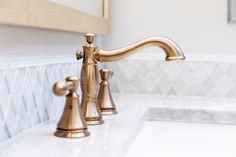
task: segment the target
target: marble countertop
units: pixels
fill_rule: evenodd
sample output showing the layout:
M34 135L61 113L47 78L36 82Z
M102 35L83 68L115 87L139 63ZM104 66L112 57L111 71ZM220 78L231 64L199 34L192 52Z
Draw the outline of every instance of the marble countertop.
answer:
M76 139L70 139L60 138L53 136L58 118L40 125L25 132L0 145L0 157L50 157L54 156L59 157L105 157L103 156L112 157L122 157L127 151L141 128L143 123L147 120L181 121L188 122L194 122L228 124L236 125L236 100L230 99L189 98L185 97L165 97L149 96L127 95L113 95L117 106L118 114L111 116L104 116L105 123L103 125L93 126L89 126L90 136L86 138Z

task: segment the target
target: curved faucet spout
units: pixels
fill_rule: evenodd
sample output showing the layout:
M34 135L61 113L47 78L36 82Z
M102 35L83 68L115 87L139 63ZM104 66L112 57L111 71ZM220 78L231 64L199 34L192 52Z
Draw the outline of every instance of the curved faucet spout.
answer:
M97 96L99 84L99 76L97 62L107 62L120 60L133 54L142 48L149 46L157 46L163 49L166 55L166 61L173 60L181 60L185 59L184 55L179 47L171 40L167 38L159 37L155 37L149 38L118 50L108 51L101 50L93 44L95 35L91 33L87 33L85 36L87 41L87 45L83 46L83 51L78 51L76 54L77 59L83 59L83 63L81 69L81 81L82 101L81 106L82 112L88 125L96 125L101 124L104 122L102 118L102 112L101 112L104 108L98 105L98 100ZM114 113L114 108L112 107L111 113ZM104 97L104 92L99 97ZM106 80L106 86L108 83ZM108 111L106 108L106 112Z
M98 50L94 53L94 57L96 61L103 62L107 62L116 61L122 59L131 55L135 53L139 50L146 47L153 46L157 46L163 49L166 55L166 56L165 60L169 61L174 60L184 60L185 58L183 53L176 43L171 40L167 38L161 37L151 37L126 47L116 50L106 51L102 50Z

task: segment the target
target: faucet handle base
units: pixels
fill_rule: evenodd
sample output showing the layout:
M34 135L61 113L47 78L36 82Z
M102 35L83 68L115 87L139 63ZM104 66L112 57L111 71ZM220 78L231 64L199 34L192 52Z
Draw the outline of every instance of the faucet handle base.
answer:
M91 120L87 118L86 119L86 124L89 125L99 125L104 123L104 120L101 118L96 120L92 119Z
M58 137L71 138L80 138L85 137L90 135L89 131L86 129L70 130L65 130L57 128L57 129L54 134L54 135Z
M102 113L102 115L111 115L118 114L118 113L116 109L117 108L113 108L107 109L109 108L104 109L100 108L100 109Z

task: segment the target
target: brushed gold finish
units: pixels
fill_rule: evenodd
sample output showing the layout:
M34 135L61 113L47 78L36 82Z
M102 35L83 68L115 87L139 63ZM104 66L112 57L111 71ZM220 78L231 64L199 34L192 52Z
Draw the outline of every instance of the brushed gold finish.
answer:
M81 108L87 124L90 125L98 125L104 123L104 121L102 118L102 114L97 103L97 94L99 83L98 69L97 64L93 58L93 53L97 51L97 49L93 44L94 39L95 35L91 33L87 33L86 36L87 43L83 48L83 63L81 71L81 81L82 99Z
M167 38L161 37L151 37L131 45L117 50L109 51L99 50L94 53L94 57L96 61L102 62L106 62L117 61L127 57L137 52L141 49L146 47L155 46L159 47L163 49L166 55L165 61L178 60L184 60L185 58L183 53L176 43L175 43L171 40Z
M84 57L84 55L83 51L78 51L77 50L76 55L77 60L78 60Z
M95 34L91 33L87 33L86 36L86 40L89 46L90 44L92 46L93 43L96 36Z
M98 104L103 115L110 115L117 114L117 112L115 104L112 98L111 92L110 89L110 85L108 81L108 79L112 77L113 75L113 71L110 69L101 69L100 71L101 81L100 86L98 94Z
M53 89L54 94L58 96L62 96L66 94L67 91L73 88L74 84L72 81L68 82L70 81L66 82L58 82L54 84Z
M72 138L77 138L89 136L90 134L88 131L86 123L84 118L81 112L79 101L79 97L77 93L76 94L77 90L79 81L80 80L76 77L71 76L66 78L66 82L59 82L55 83L53 87L53 91L55 95L61 96L65 95L67 91L69 91L67 95L66 96L66 102L63 113L57 125L57 129L54 135L59 137Z
M78 60L83 58L83 63L81 71L81 79L82 101L82 106L81 104L83 114L88 125L89 124L101 124L103 123L101 111L99 107L98 100L100 97L97 99L96 94L97 96L99 83L97 62L104 62L117 61L133 54L142 48L150 46L157 46L163 49L166 55L166 61L179 60L184 60L185 58L183 53L176 43L171 40L167 38L161 37L151 37L121 49L109 51L100 50L95 46L93 44L94 39L95 35L91 33L88 33L85 35L87 43L83 48L83 51L76 54Z

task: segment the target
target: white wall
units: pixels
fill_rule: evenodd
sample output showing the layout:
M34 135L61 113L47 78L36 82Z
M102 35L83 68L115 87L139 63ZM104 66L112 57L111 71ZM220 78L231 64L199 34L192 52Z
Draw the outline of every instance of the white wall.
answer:
M32 64L43 63L47 60L48 61L56 62L71 61L76 60L75 53L78 49L82 49L81 45L84 45L86 41L82 34L76 33L63 32L50 30L38 29L19 27L0 25L0 58L1 64L4 64L4 61L9 64L9 62L13 62L15 65L17 61L22 65Z
M111 35L103 39L103 48L112 49L121 47L150 36L164 36L172 38L183 50L187 57L191 55L208 54L210 59L213 54L225 54L236 55L236 24L227 24L227 0L147 0L149 1L141 0L114 0L112 3L112 28Z

